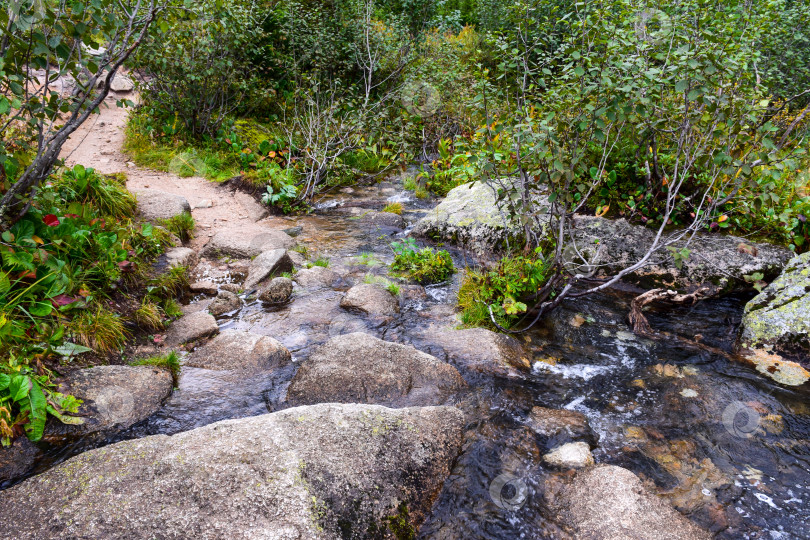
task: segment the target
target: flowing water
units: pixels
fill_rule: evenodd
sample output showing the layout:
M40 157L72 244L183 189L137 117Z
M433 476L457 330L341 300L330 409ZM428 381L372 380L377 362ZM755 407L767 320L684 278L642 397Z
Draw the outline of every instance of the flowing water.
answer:
M455 401L470 417L462 453L420 534L427 538L565 538L544 502L545 487L556 472L541 465L550 444L528 427L528 414L534 405L583 412L600 439L594 455L597 462L615 464L632 470L689 517L721 538L810 538L810 406L806 395L774 385L747 367L675 340L651 341L631 334L625 321L633 292L612 291L565 304L536 328L519 337L531 354L532 371L504 379L464 372L471 387ZM243 375L184 367L177 391L156 415L108 440L84 440L49 451L36 472L92 446L128 438L177 433L223 419L250 416L278 410L297 363L306 360L314 348L336 335L360 330L388 340L406 343L445 359L443 350L431 341L425 327L451 322L459 275L450 282L433 287L403 286L403 313L392 323L375 323L339 308L341 289L297 290L290 305L270 311L255 301L230 318L220 320L222 328L233 327L275 337L290 349L296 362L288 368L246 379ZM390 201L402 202L409 224L428 212L433 202L420 200L393 182L351 189L322 199L313 214L295 219L304 229L298 240L314 256L329 257L332 269L343 276L344 290L369 276L384 277L393 254L389 246L403 232L374 226L363 218L369 208L380 208ZM746 298L729 297L649 315L654 327L724 349L731 349ZM452 251L457 267L476 263L461 251Z

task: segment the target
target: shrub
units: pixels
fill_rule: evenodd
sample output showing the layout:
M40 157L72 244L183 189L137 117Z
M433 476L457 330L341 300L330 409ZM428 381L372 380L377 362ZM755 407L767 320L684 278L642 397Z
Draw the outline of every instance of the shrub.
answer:
M401 203L395 202L396 203L391 203L385 206L382 211L385 212L400 215L402 214L403 208Z
M59 191L62 199L68 204L67 213L88 217L106 216L116 218L131 218L135 213L137 205L134 195L128 191L119 177L111 175L100 175L93 169L77 164L71 170L65 171L61 177L54 183L54 188Z
M190 212L185 212L167 219L161 220L161 224L170 232L176 235L181 241L186 242L192 238L195 225L195 221Z
M391 270L404 275L423 285L442 282L449 278L455 271L452 259L447 251L435 251L428 247L418 250L414 240L409 238L404 241L392 243L392 248L395 254L394 260L391 266Z
M548 280L549 266L538 250L535 257L513 256L503 258L492 270L467 270L461 285L458 296L462 324L469 327L478 326L493 327L490 311L498 324L506 329L512 326L527 310L527 305Z

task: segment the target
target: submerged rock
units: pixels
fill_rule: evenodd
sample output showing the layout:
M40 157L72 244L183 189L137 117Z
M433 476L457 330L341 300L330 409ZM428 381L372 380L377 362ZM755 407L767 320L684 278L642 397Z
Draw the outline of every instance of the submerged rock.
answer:
M328 402L349 402L382 404L395 407L403 407L419 405L435 405L443 403L453 394L466 386L458 371L448 364L410 346L384 341L367 334L358 332L332 338L318 349L299 369L287 390L287 402L293 405Z
M367 211L361 215L361 220L381 227L400 229L405 229L405 219L400 215L389 212Z
M144 190L136 192L137 204L138 213L145 219L151 221L155 221L167 219L177 216L185 212L191 213L191 208L187 200L182 196L155 190Z
M270 283L259 293L259 299L263 302L274 304L281 304L287 302L291 297L293 290L293 283L290 279L283 277L277 277L270 281Z
M270 337L239 330L227 329L203 346L194 351L183 364L187 366L216 370L233 370L256 371L271 370L288 365L291 361L291 353L281 343Z
M594 448L598 442L598 436L593 432L586 416L579 412L562 409L554 409L536 406L532 408L528 421L529 426L537 433L548 440L551 447L560 443L579 440L587 442Z
M0 488L6 482L15 480L26 474L31 468L41 453L38 447L31 442L24 436L18 436L9 447L0 446Z
M172 323L166 335L166 345L173 346L179 345L213 335L219 332L219 328L214 317L208 313L203 311L199 311L185 315L176 321Z
M241 299L236 294L222 289L218 294L217 298L209 305L208 309L209 313L215 317L219 317L227 313L238 310L242 305Z
M209 240L203 251L203 255L208 257L225 256L244 258L255 257L264 251L292 248L295 244L295 240L282 231L254 225L246 227L236 227L219 231Z
M767 348L782 352L810 354L810 252L792 258L780 276L769 285L758 295L746 304L742 323L741 342L742 346L748 348Z
M356 309L373 316L389 316L399 313L399 302L395 296L381 286L374 284L359 284L349 289L340 304L342 308Z
M562 485L547 485L546 495L550 508L558 513L558 520L572 530L575 537L593 540L655 539L682 540L709 540L711 535L698 527L659 498L646 490L637 476L628 470L613 465L601 465L578 472L570 484Z
M624 278L646 287L667 287L684 288L709 282L725 290L747 286L744 277L760 271L766 278L776 276L792 254L789 250L768 244L750 242L738 237L715 234L697 234L688 245L690 255L679 268L668 250L664 250L655 254L646 266ZM414 233L460 244L482 255L502 249L509 239L519 236L521 231L506 215L498 203L493 188L480 182L455 187L441 203L414 226ZM655 231L643 226L631 224L624 219L614 220L591 216L576 216L572 233L577 249L570 245L564 254L569 264L575 266L576 270L586 273L595 265L601 265L600 272L607 275L616 272L641 260L655 237ZM676 243L677 248L685 247L685 243Z
M251 289L273 274L279 274L285 272L289 272L293 270L293 264L286 249L273 249L275 250L265 251L260 254L251 261L249 266L248 275L243 286L245 290Z
M166 399L171 395L173 387L172 377L169 371L152 366L126 366L108 365L76 370L70 374L59 384L59 392L72 395L84 401L79 410L79 415L84 418L84 423L77 425L68 425L55 421L50 422L46 431L46 439L64 435L78 435L113 430L123 430L148 417L158 410Z
M297 408L250 418L220 422L172 436L158 435L122 442L83 453L0 494L0 528L8 538L259 538L295 539L314 538L412 537L424 519L450 471L451 464L461 449L463 414L453 407L430 407L393 410L378 406L326 404Z
M584 442L570 442L555 448L550 452L542 457L548 465L564 468L582 468L594 464L594 460L588 444Z

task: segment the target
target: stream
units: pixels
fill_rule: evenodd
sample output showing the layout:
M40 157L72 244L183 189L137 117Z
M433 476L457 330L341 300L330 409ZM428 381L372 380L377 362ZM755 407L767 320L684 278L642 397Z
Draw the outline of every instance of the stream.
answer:
M810 538L810 407L806 395L775 385L749 368L673 340L652 341L632 335L625 321L635 290L615 290L567 303L535 328L518 337L531 354L531 371L503 379L463 372L471 387L454 400L470 417L463 449L419 536L426 538L564 538L543 498L549 481L560 473L543 465L541 456L551 449L527 424L532 406L571 409L585 414L600 440L593 453L597 463L615 464L631 470L692 520L723 538ZM304 228L298 239L312 261L318 256L330 259L330 268L342 276L345 287L312 290L296 288L291 304L270 311L257 301L248 302L237 314L219 320L220 328L243 329L277 338L293 353L294 365L246 380L241 374L184 367L178 389L159 412L124 432L103 440L84 440L48 451L35 473L89 448L125 439L181 432L225 419L245 417L278 410L298 362L305 361L316 347L336 335L360 330L386 340L410 344L441 359L447 359L424 328L451 322L461 273L443 285L426 288L402 284L402 313L393 322L381 325L337 306L345 290L369 276L385 277L393 255L389 244L404 233L369 223L363 213L392 201L402 202L409 225L430 210L436 201L414 199L396 180L365 187L349 188L324 197L312 214L291 219L290 225ZM733 344L747 297L732 296L682 308L651 312L651 326L729 351ZM197 271L207 279L224 282L234 279L227 273L203 264ZM460 269L477 261L462 252L446 246ZM200 297L191 302L202 310L210 300ZM491 496L493 483L503 486L500 498Z

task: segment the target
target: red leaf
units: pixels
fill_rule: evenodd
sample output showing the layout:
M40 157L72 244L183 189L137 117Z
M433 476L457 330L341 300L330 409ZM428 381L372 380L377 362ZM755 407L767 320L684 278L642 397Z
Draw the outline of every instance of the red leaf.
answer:
M52 227L58 226L60 224L59 220L56 215L50 214L49 214L44 216L43 221L47 226Z
M51 299L52 304L57 308L63 306L68 305L81 299L80 298L74 297L69 296L64 294L61 294Z
M67 218L76 219L80 217L76 214L65 214L64 218L65 217Z

